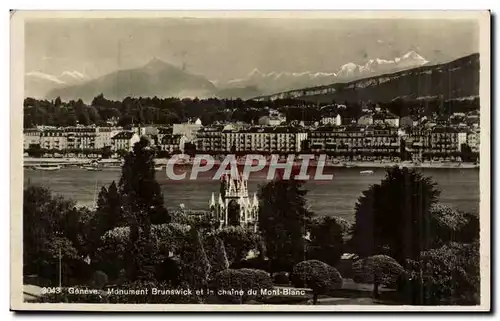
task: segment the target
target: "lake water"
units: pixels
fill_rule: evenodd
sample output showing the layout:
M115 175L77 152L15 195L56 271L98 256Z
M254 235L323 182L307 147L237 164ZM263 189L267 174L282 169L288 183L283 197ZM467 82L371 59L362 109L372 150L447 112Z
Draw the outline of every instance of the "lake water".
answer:
M307 198L311 208L317 215L328 215L341 216L352 222L355 204L362 191L367 189L370 185L378 183L384 178L385 172L381 167L373 169L373 175L365 176L360 175L361 168L327 168L324 172L333 174L334 178L330 181L309 181L304 185L308 191ZM114 180L118 182L120 175L119 169L94 172L76 168L64 168L57 171L40 171L24 170L24 184L36 184L50 188L53 192L75 200L82 205L92 205L98 192L103 185L107 186ZM423 174L432 177L441 191L441 202L461 210L479 213L479 169L420 169ZM176 181L168 179L164 172L156 172L156 178L162 188L166 207L176 207L183 203L188 209L207 210L212 192L217 194L219 190L219 182L210 178L215 174L209 172L198 176L198 180L186 180ZM258 191L258 186L266 182L264 173L257 173L249 177L248 188L251 194Z

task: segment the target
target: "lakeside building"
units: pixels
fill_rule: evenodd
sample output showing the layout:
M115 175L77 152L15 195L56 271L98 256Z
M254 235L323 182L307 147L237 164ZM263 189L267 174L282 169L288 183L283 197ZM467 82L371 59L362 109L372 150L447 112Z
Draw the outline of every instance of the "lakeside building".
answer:
M186 137L183 135L178 134L176 135L173 134L169 135L163 135L163 136L160 143L160 150L172 153L177 151L184 152L184 146L186 142Z
M97 127L97 131L95 139L95 145L97 149L100 149L106 147L111 147L112 145L112 140L111 138L117 134L119 132L123 130L123 128L121 127Z
M67 149L76 149L80 150L87 149L92 150L97 149L96 142L97 133L98 129L95 127L89 127L78 126L74 127L68 127L64 129L66 135L67 143Z
M217 153L222 151L222 141L223 131L225 126L220 125L216 126L204 127L197 132L196 147L198 151L209 152L213 152Z
M412 129L407 131L404 137L406 151L412 153L412 159L416 161L422 161L424 153L428 157L441 157L445 155L456 155L462 151L462 147L464 144L470 146L473 152L478 152L477 148L472 148L470 141L474 139L470 134L470 131L466 128L446 126L436 126L432 128L421 127Z
M436 126L431 130L428 148L426 148L426 152L437 153L445 153L460 152L462 144L467 144L467 130L448 126Z
M140 141L140 136L136 133L132 131L121 131L115 135L111 138L112 144L111 148L113 152L124 151L131 151L135 143L136 143Z
M209 203L209 208L212 216L219 224L218 228L222 228L228 226L240 226L251 230L256 233L258 229L258 223L259 203L255 192L252 199L249 197L247 181L241 174L236 177L229 175L225 175L221 180L221 192L216 199L214 192Z
M67 139L65 131L62 129L48 129L40 132L40 147L44 149L51 150L63 150L67 148Z
M309 133L309 145L312 152L318 153L322 152L333 153L383 153L390 155L399 152L400 144L399 134L396 128L385 126L369 126L365 127L357 125L349 125L351 126L331 127L320 127Z
M36 145L40 145L41 139L41 133L40 129L36 128L27 128L23 130L23 146L25 150L30 148L30 146Z
M471 147L472 152L479 152L480 142L480 133L478 129L474 128L475 129L470 130L467 135L467 145Z
M293 127L252 127L248 129L236 130L225 130L222 132L221 147L223 151L230 152L250 152L254 151L271 153L274 152L300 152L302 148L302 142L307 139L307 133L305 129Z

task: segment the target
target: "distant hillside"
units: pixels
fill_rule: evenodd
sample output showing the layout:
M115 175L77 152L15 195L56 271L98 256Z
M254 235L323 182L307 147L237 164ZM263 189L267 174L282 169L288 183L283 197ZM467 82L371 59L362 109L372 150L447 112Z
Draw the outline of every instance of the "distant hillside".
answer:
M255 100L294 99L301 99L318 103L335 101L340 102L370 101L385 102L400 99L411 100L436 98L455 99L479 95L479 54L474 54L444 64L420 67L399 72L366 78L346 83L337 83L330 85L306 88L279 93L267 96L256 97Z
M63 100L74 100L81 99L88 102L101 93L108 99L121 100L127 97L168 97L172 96L189 97L203 97L212 95L216 88L209 80L202 76L192 74L177 67L157 59L153 59L147 64L139 68L126 70L120 70L82 84L68 87L54 89L47 94L47 99L53 99L59 96Z
M216 93L215 92L215 96L221 99L225 99L240 98L244 100L263 94L257 87L253 86L246 86L248 87L240 88L224 88L218 89Z

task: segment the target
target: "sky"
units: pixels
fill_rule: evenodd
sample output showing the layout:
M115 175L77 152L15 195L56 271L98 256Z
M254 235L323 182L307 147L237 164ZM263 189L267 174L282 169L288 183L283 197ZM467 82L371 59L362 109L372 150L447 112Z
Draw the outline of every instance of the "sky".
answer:
M74 19L41 19L25 21L25 72L36 71L57 75L65 71L77 71L94 78L117 70L139 67L155 57L169 63L179 66L185 65L186 69L194 73L203 75L212 81L224 81L243 77L256 68L263 72L279 71L300 72L336 72L341 65L350 62L360 64L374 58L393 59L413 49L432 63L446 62L479 51L478 37L480 29L474 20L442 20L336 19L266 19L168 18Z

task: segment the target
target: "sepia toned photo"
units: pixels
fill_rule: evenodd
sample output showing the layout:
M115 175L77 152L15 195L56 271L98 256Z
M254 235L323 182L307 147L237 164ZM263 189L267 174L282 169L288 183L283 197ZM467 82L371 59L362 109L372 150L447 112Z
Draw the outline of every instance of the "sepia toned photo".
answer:
M100 311L490 311L490 12L442 11L411 12L259 11L123 12L113 11L11 11L11 310Z

